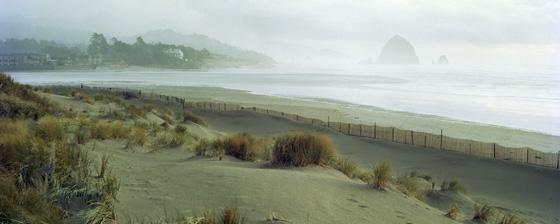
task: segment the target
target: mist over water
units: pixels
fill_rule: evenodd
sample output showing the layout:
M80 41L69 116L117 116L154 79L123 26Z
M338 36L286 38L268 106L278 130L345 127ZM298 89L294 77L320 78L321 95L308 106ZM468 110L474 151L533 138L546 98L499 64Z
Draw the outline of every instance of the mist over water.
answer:
M347 66L307 66L282 64L272 69L219 69L204 71L121 71L71 72L11 73L12 77L19 82L35 85L80 85L131 88L154 88L166 86L204 86L243 90L258 94L286 97L304 98L338 104L345 107L357 107L368 110L389 110L436 116L440 119L447 119L502 126L560 136L560 69L556 66L521 66L509 67L487 66Z

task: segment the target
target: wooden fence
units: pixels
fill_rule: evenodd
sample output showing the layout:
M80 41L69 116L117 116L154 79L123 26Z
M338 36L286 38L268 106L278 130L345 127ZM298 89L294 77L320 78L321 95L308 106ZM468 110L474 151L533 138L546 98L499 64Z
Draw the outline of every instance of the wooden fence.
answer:
M551 153L543 152L527 147L516 148L510 147L505 147L495 143L489 143L449 137L443 135L443 129L439 135L435 134L401 129L393 127L386 127L374 125L353 124L336 122L325 121L314 118L310 118L288 113L254 107L244 107L239 105L226 103L198 102L191 102L184 99L173 96L168 96L150 92L148 93L137 90L99 87L88 87L83 85L78 88L89 88L99 90L105 90L117 95L121 95L127 98L159 99L163 100L176 102L184 106L182 108L201 108L228 111L246 110L268 115L284 117L295 121L312 124L319 126L326 127L347 135L372 138L403 144L458 152L491 158L551 168L560 170L560 153ZM61 87L68 88L68 86L50 86L54 88Z
M326 127L344 134L354 136L373 138L397 143L444 150L453 151L485 157L511 161L521 163L546 167L556 169L560 169L560 153L546 153L527 147L516 148L510 147L505 147L495 143L489 143L463 139L454 138L443 135L443 129L439 135L430 133L405 130L393 127L386 127L374 125L353 124L345 123L324 121L319 119L305 117L293 114L254 107L243 107L239 105L222 103L202 102L184 102L183 106L187 108L200 108L222 110L247 110L269 115L284 117L295 121L312 124L319 126Z

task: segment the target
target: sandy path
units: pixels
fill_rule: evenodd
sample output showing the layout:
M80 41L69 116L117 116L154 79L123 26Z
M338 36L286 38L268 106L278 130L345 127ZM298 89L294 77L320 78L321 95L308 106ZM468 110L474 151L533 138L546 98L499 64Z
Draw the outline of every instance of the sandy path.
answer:
M495 206L510 209L532 219L546 223L557 223L560 217L560 172L556 170L479 157L441 150L416 147L377 140L344 135L325 128L296 122L283 118L264 115L246 111L220 111L201 109L194 109L193 112L202 116L214 129L229 133L247 132L260 136L270 136L296 130L314 130L329 136L340 152L358 161L368 168L370 164L386 160L392 161L397 171L416 170L420 173L435 175L439 180L457 178L461 179L468 188L470 197L479 202L489 202Z

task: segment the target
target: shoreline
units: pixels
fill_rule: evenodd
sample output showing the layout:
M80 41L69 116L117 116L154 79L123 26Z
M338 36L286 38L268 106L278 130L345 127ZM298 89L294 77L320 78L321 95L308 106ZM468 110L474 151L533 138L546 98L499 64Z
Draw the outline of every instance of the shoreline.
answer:
M232 103L244 106L252 106L295 114L306 117L320 119L326 121L360 124L373 124L435 134L439 134L442 129L444 136L498 144L507 147L530 147L539 151L557 153L560 149L560 136L488 124L484 124L437 117L432 115L426 115L380 109L372 111L357 107L353 108L346 107L336 104L314 101L307 98L292 98L253 94L249 91L238 90L215 87L200 87L158 86L152 87L138 86L146 95L152 91L165 95L175 96L191 101L208 101L218 103Z

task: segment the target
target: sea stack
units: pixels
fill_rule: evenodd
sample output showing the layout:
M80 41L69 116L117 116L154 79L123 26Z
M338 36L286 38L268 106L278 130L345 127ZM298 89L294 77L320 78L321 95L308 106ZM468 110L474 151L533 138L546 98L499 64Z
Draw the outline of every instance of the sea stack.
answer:
M396 35L387 42L382 49L376 64L381 65L418 65L419 63L418 57L416 56L414 48L409 42L400 36Z
M439 59L438 60L439 65L448 65L449 63L448 59L447 59L446 55L441 55Z

